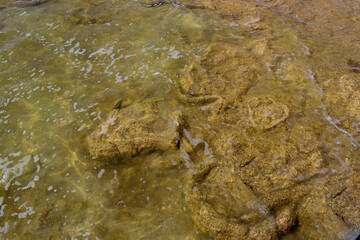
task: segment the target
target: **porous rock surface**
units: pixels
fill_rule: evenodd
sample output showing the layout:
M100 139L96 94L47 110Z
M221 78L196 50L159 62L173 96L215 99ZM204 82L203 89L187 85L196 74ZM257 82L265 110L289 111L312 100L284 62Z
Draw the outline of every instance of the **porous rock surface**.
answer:
M274 126L288 118L289 114L289 110L287 106L283 104L277 102L272 98L268 96L263 96L259 97L255 97L249 100L247 104L249 113L249 118L254 127L262 129L268 129Z
M255 55L246 50L240 48L233 44L214 44L206 49L201 59L199 60L195 59L187 69L185 74L180 78L179 85L180 91L182 95L182 101L193 103L204 103L213 102L220 99L231 100L237 99L242 95L246 93L250 86L255 84L258 78L257 77L261 71L261 66L258 62Z
M278 229L285 232L293 226L295 222L287 219L295 219L289 214L283 216L277 221L272 215L268 207L257 195L250 186L241 181L242 177L240 172L233 168L221 166L207 166L192 176L192 180L190 180L185 191L186 197L186 201L194 213L194 220L199 228L213 236L219 239L260 239L276 238Z
M106 118L94 131L88 138L89 150L92 156L103 158L124 157L130 157L140 153L145 153L158 150L163 151L176 147L179 140L179 132L182 122L180 113L171 113L158 110L161 102L157 101L149 100L143 102L131 105L125 108L113 109Z
M359 150L356 144L346 133L350 131L358 140L359 96L359 81L356 64L351 61L349 73L342 70L334 74L333 70L326 72L321 64L314 64L316 70L320 69L316 77L309 75L309 68L303 69L286 60L280 61L262 41L249 48L241 47L233 43L212 44L203 51L201 57L190 62L177 81L178 89L177 100L184 105L181 116L158 108L158 102L151 101L138 103L122 109L114 109L107 118L89 137L90 153L95 156L108 157L132 156L158 150L165 151L171 148L177 150L183 159L180 163L189 170L185 182L184 192L186 203L192 212L195 225L204 232L218 239L296 239L299 235L312 239L343 239L342 233L355 234L360 225L359 210ZM329 22L332 16L315 17L311 12L304 13L303 17L292 12L300 5L320 5L312 1L304 2L262 1L258 6L257 1L247 1L188 0L180 2L191 8L209 8L221 14L234 18L243 24L238 28L249 28L269 34L258 12L271 8L285 15L286 20L293 21L306 19L321 23ZM264 93L257 85L264 78L265 60L272 66L277 64L285 66L286 78L300 89L304 83L313 84L320 89L319 98L298 100L277 90L279 94L268 92ZM304 25L295 25L301 37L309 37ZM310 104L321 102L321 113ZM322 56L317 48L314 55L317 59ZM276 82L276 77L268 75L267 80ZM319 36L326 36L324 32L318 31ZM340 124L330 118L340 119ZM153 4L155 8L163 4Z

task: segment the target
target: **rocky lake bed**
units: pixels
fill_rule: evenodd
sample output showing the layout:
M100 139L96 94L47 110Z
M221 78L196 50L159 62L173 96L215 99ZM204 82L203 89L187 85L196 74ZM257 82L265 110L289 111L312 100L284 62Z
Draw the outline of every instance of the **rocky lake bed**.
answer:
M54 1L1 1L0 31L0 93L0 166L1 172L0 207L0 236L4 239L23 239L26 235L31 239L325 239L354 240L360 233L360 8L358 1L272 1L194 0L172 1Z

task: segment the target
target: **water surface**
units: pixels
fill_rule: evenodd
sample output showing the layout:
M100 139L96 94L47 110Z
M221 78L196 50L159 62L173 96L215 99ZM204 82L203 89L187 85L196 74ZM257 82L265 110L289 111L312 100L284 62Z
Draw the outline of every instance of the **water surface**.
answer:
M184 180L187 168L176 162L169 162L168 166L161 166L162 155L152 154L114 163L100 164L90 157L87 148L86 138L98 124L102 122L119 99L133 102L150 98L159 98L168 103L168 108L195 113L204 109L176 101L179 80L194 59L200 59L204 51L214 43L228 43L246 47L256 41L267 39L269 32L243 30L258 21L248 22L243 26L208 9L194 8L173 4L166 4L152 8L136 1L80 1L53 1L39 6L27 7L8 6L0 11L0 203L0 234L3 239L211 239L208 235L195 227L183 195ZM323 93L313 78L313 71L307 59L309 49L295 35L289 25L268 14L266 26L271 26L273 38L270 47L274 53L269 60L264 59L265 64L255 86L248 94L269 93L280 96L295 105L301 106L301 111L294 111L301 123L319 129L322 141L327 144L327 137L339 136L340 145L357 154L354 146L358 146L356 139L349 134L336 128L325 111L321 100ZM199 124L204 130L207 122Z

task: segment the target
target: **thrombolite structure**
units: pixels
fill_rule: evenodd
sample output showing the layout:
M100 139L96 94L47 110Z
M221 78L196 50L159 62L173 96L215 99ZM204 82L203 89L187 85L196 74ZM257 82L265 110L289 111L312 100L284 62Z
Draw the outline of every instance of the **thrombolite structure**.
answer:
M201 60L195 59L181 76L178 83L179 88L176 100L183 104L181 111L171 111L161 99L149 99L121 108L112 110L105 121L96 128L89 138L90 153L102 159L124 158L156 151L161 152L171 151L178 152L179 160L183 167L189 169L184 190L186 203L193 213L193 219L196 226L213 237L220 239L275 239L297 229L298 222L307 226L307 219L322 219L319 223L327 231L317 232L313 236L334 236L340 232L353 231L360 223L356 217L358 200L354 196L359 190L353 183L359 179L359 174L356 170L356 149L343 149L330 139L339 138L345 142L350 140L343 136L339 136L335 129L320 115L308 116L305 109L299 108L296 101L259 90L262 63L255 53L231 44L215 44L204 50ZM319 121L306 121L310 117L316 117ZM334 180L337 184L331 185Z

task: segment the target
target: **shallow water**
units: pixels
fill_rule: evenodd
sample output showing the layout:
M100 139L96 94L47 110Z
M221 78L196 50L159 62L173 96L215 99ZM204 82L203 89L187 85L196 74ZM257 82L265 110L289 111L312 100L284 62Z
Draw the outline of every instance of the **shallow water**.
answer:
M266 31L245 31L236 23L210 10L198 8L191 9L181 5L167 4L152 8L135 1L80 1L53 1L36 7L20 8L12 5L0 10L0 184L0 239L211 239L208 235L195 227L183 195L185 175L191 164L182 165L175 161L164 164L160 159L171 159L165 154L154 153L136 156L129 160L105 164L98 163L88 153L86 138L106 117L119 99L132 103L144 99L159 98L166 102L168 109L178 110L199 116L204 121L197 126L204 131L211 123L206 114L199 113L206 108L189 105L176 100L179 80L194 59L198 59L212 43L230 43L245 47L266 38ZM298 122L317 130L318 137L325 147L337 141L339 161L327 167L339 170L338 165L343 165L344 169L351 168L342 160L343 150L359 157L357 140L349 133L335 125L326 111L321 99L324 94L313 78L313 71L308 62L308 48L297 38L290 26L270 14L266 17L274 38L270 45L277 59L272 59L272 65L263 65L262 73L247 94L251 95L271 93L302 109L293 112ZM193 130L184 134L195 141L203 136L189 136L197 132ZM224 126L224 136L232 131L230 126ZM346 238L346 232L339 232L338 238ZM302 239L296 232L293 238Z
M208 42L222 38L222 34L230 34L231 30L224 29L228 25L209 11L197 13L180 6L167 5L155 10L134 2L101 3L84 1L60 1L34 8L6 8L1 13L1 94L1 148L1 231L3 238L62 238L117 239L164 238L183 239L189 235L201 237L194 228L181 195L182 182L176 177L181 171L155 173L139 160L113 167L97 167L91 166L84 139L91 129L102 120L118 98L145 98L151 96L170 98L175 84L176 71L183 69L189 57L194 57L197 48Z

